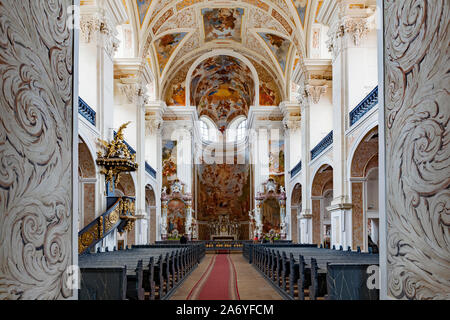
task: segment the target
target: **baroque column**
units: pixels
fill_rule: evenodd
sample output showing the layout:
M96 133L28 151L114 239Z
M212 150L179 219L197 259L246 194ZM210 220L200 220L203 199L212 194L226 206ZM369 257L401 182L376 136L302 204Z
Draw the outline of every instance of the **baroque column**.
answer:
M297 164L292 162L292 158L291 152L295 151L298 147L298 140L296 140L294 134L296 134L300 128L300 105L297 103L284 102L279 105L284 117L283 121L285 137L285 168L286 173L285 182L286 194L290 195L294 187L291 183L291 177L289 174L290 170ZM288 222L288 238L296 242L298 241L298 232L297 234L298 226L297 215L293 216L291 214L291 197L287 197L286 202L286 219Z
M116 27L126 22L128 18L123 3L119 0L114 0L110 1L98 1L94 4L84 4L80 6L80 41L79 58L82 62L79 67L79 95L96 113L96 126L98 138L109 141L113 138L112 133L114 118L113 106L114 100L113 57L119 45L119 40L117 37ZM97 170L96 175L97 182L95 187L96 193L96 210L95 215L98 216L105 212L107 207L105 196L106 188L104 177ZM80 121L78 125L83 126L84 122ZM95 144L95 140L91 143Z
M352 0L337 0L325 4L318 17L319 21L330 26L329 33L328 48L332 52L333 84L333 199L328 209L331 213L332 229L341 232L339 236L332 232L331 242L344 247L352 246L352 206L349 193L349 176L347 166L347 147L346 131L349 126L348 114L364 97L369 87L375 87L377 83L376 60L376 34L370 20L374 15L375 7L373 1L365 1L359 6L352 6ZM340 239L340 243L335 242L335 239ZM373 32L369 33L372 27Z
M112 139L113 115L111 108L113 104L114 91L113 74L114 63L113 58L120 44L116 27L126 22L128 18L127 14L122 2L118 0L110 1L99 1L94 5L82 5L80 8L80 58L83 62L80 66L80 95L97 113L97 127L99 131L101 139L108 140Z
M384 13L384 27L378 36L385 39L386 46L380 50L380 55L384 56L384 64L379 72L385 75L379 78L384 81L384 97L380 107L382 127L380 141L384 141L381 152L381 171L385 181L385 188L382 192L380 207L380 239L381 299L450 299L449 259L450 255L449 236L450 179L449 116L449 46L450 40L449 27L450 1L429 1L418 3L403 0L389 1L378 1Z
M299 216L300 236L300 243L312 243L312 222L311 199L311 195L310 184L311 186L309 164L311 160L310 147L310 100L307 88L307 81L304 79L299 88L297 99L299 100L301 111L301 131L302 169L301 174L302 196L302 210Z
M0 13L1 24L0 35L1 40L0 85L2 92L0 96L0 210L1 242L0 259L0 300L32 300L77 299L77 282L74 266L78 265L77 224L78 213L77 184L77 132L76 128L78 99L78 82L77 35L77 31L66 23L73 1L62 0L49 3L42 1L2 1Z
M153 221L156 223L156 233L154 236L150 235L152 239L161 240L161 233L159 227L162 221L161 219L162 209L159 199L161 198L162 178L162 128L164 123L163 119L163 115L167 108L165 102L161 101L150 101L145 105L146 111L145 115L146 125L146 151L145 160L156 170L156 185L154 189L156 202L156 213Z
M145 59L115 59L115 76L118 80L118 87L125 99L122 99L123 104L117 108L129 108L134 105L135 113L135 125L131 124L130 129L135 128L135 134L130 137L129 143L136 148L136 160L139 166L136 175L136 214L138 218L148 219L145 204L145 188L146 184L145 157L145 137L146 127L145 116L146 102L148 104L147 87L153 80L153 76L149 66ZM135 240L136 244L141 244L139 243L141 236L135 231ZM123 120L116 119L116 124ZM141 231L147 233L147 229ZM139 231L141 228L137 228Z

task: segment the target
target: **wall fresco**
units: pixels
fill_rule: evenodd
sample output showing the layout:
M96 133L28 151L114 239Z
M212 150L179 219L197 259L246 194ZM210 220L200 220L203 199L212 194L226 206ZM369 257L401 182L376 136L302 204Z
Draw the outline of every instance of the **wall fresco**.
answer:
M283 186L285 185L284 172L285 174L285 144L284 140L274 141L269 140L269 174L271 178L275 180L278 185Z
M177 142L168 140L163 142L162 157L162 186L169 188L171 182L175 180L177 176Z
M267 199L262 206L262 215L263 233L266 234L274 232L275 234L279 234L281 230L280 223L281 222L280 215L280 207L276 199Z
M215 164L209 165L203 164L196 166L199 178L197 185L198 209L198 221L206 221L214 218L220 214L229 214L231 219L237 219L241 221L247 221L250 208L250 170L251 166L247 164Z
M179 200L173 200L168 203L168 213L167 218L168 234L173 236L175 238L175 234L181 235L185 233L185 225L186 211L186 207L183 201Z

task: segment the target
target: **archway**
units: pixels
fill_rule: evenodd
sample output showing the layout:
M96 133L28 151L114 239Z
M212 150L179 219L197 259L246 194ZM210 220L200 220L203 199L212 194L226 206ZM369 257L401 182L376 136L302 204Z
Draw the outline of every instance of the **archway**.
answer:
M156 211L156 198L155 193L152 187L153 186L147 185L145 189L146 208L146 212L147 212L149 217L148 222L148 242L153 245L156 241L156 235L157 231L156 226L157 226Z
M335 230L331 230L331 219L327 220L329 217L329 213L326 208L333 197L333 168L329 165L322 165L316 173L313 179L311 194L312 206L312 231L313 243L325 245L329 245L332 232L338 237L340 233L335 231L339 229L339 225L334 225ZM335 239L335 242L339 242L340 239ZM328 231L329 235L326 235Z
M85 141L79 136L78 153L79 191L79 211L78 232L94 220L96 216L96 165L94 160Z
M378 223L379 219L378 200L378 127L375 127L365 135L358 145L351 160L351 168L350 173L352 204L352 245L353 249L359 247L366 251L369 249L369 243L372 248L378 250L378 243L372 238L375 237L378 241Z
M302 210L302 187L300 183L297 183L294 187L291 198L291 233L292 239L294 243L298 243L300 236L299 238L300 231L298 226L297 219L298 216Z
M321 204L321 229L323 240L323 244L325 248L331 248L331 214L327 209L331 204L333 197L333 193L332 184L328 183L324 188L323 197L323 207Z

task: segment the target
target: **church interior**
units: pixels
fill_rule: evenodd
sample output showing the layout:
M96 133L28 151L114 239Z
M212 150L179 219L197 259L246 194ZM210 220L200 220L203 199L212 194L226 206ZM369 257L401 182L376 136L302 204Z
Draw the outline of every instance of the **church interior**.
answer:
M449 1L327 0L0 0L0 300L405 300L450 299L450 215L449 86Z

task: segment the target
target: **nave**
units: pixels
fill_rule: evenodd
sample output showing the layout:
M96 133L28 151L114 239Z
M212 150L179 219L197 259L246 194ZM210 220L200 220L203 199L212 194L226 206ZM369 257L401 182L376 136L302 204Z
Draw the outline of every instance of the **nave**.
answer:
M0 300L166 300L183 294L183 299L225 298L246 299L252 287L261 288L262 299L342 299L345 286L347 298L394 300L450 300L450 209L449 89L450 0L365 0L0 0ZM377 295L372 295L365 279L371 270ZM234 254L213 254L217 244ZM76 285L77 274L81 274L81 293Z
M79 260L81 277L79 296L81 300L219 300L227 301L244 300L379 300L379 287L378 283L379 257L378 253L345 250L341 247L337 250L311 244L297 244L290 242L256 243L248 242L232 245L228 242L216 243L216 248L201 242L192 242L185 244L171 244L139 245L123 250L108 252L88 253L81 255Z
M279 293L267 283L263 276L250 264L244 258L241 253L227 253L223 254L207 254L198 267L178 289L171 298L171 300L279 300L283 299ZM213 288L208 287L211 283Z

